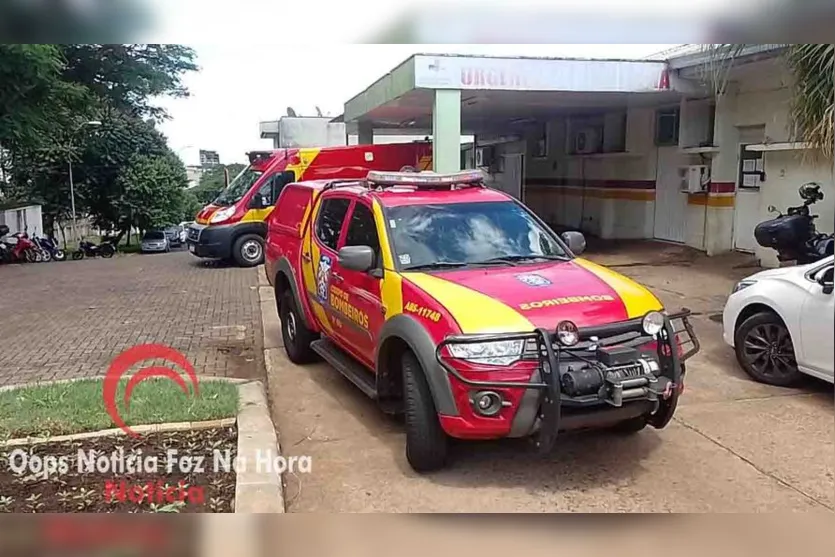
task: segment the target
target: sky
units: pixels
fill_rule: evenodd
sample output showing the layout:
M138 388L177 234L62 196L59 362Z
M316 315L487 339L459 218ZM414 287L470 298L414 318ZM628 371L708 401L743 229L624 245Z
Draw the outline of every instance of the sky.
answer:
M675 45L662 44L518 45L382 45L356 44L333 46L304 46L235 44L217 45L194 44L201 70L185 77L185 83L192 95L184 99L164 99L159 102L172 117L161 126L171 146L187 164L198 164L200 149L217 150L223 163L246 162L246 151L271 148L271 142L259 138L259 122L278 119L291 106L299 115L315 115L317 106L327 115L337 116L342 113L345 102L366 88L411 55L420 52L495 55L642 58Z

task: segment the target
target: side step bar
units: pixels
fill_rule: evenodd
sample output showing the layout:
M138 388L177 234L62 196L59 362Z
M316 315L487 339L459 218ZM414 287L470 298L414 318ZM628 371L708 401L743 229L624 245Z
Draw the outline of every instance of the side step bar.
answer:
M338 371L358 387L365 394L372 399L377 400L378 396L376 385L376 379L373 373L354 360L351 356L342 350L329 340L324 338L311 342L311 349L321 356L324 360Z

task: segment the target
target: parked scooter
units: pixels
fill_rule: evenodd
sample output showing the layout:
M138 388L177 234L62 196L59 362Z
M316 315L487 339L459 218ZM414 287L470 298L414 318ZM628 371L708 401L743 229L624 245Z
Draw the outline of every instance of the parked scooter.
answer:
M10 229L7 225L2 224L0 227L0 263L8 263L12 262L11 248L5 241L5 236L9 233Z
M115 253L115 247L110 243L106 241L98 245L88 241L82 240L79 244L79 249L73 252L71 256L73 260L79 260L85 257L95 257L100 256L104 258L111 258Z
M43 253L37 245L29 238L27 233L16 233L4 241L10 252L10 262L41 262L45 260Z
M818 233L814 221L819 215L811 215L809 207L824 198L818 183L811 182L801 186L798 191L804 205L788 208L787 214L783 214L770 205L769 212L778 212L778 217L759 223L754 230L755 239L761 247L775 249L778 253L778 260L782 262L795 261L799 265L812 263L833 254L835 247L835 235Z
M66 260L66 254L63 249L59 248L57 243L51 238L45 236L43 237L34 237L33 240L42 251L48 256L45 260L62 261Z

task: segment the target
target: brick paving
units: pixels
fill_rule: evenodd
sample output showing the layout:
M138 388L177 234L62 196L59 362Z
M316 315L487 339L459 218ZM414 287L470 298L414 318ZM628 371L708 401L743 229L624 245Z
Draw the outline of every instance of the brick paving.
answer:
M35 381L103 375L114 357L127 348L141 343L163 343L183 352L190 360L198 374L242 378L259 378L262 373L261 326L257 271L198 260L186 252L179 251L166 254L117 256L110 260L94 259L56 263L0 265L0 386Z

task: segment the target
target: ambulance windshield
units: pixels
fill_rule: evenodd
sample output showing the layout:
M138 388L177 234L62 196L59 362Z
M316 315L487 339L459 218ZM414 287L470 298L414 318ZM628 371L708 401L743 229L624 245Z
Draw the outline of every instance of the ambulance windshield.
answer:
M241 200L263 173L263 172L255 170L251 167L248 167L232 180L229 186L224 190L220 194L215 200L213 204L224 206L232 205Z

